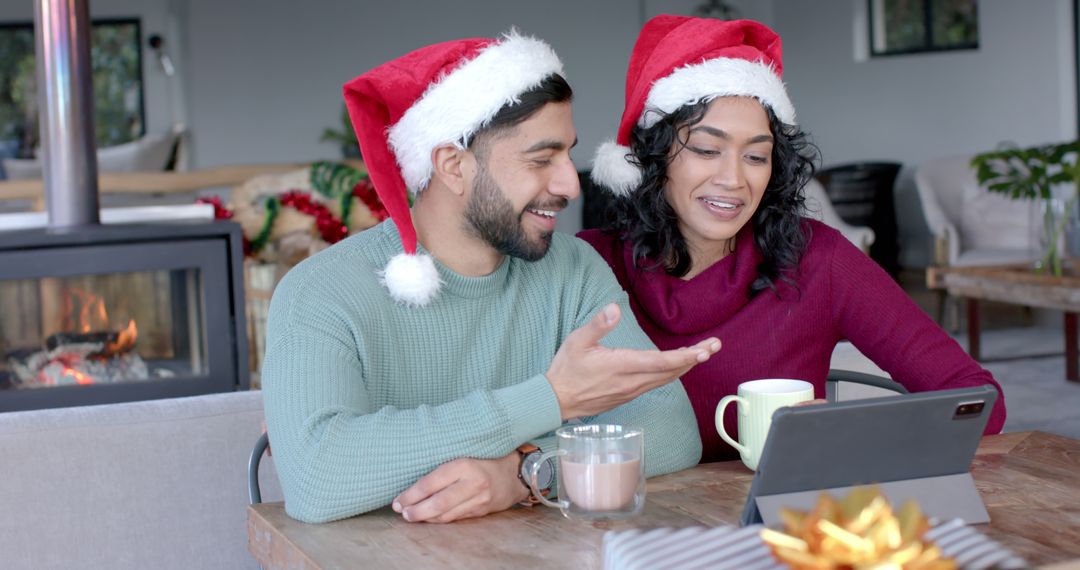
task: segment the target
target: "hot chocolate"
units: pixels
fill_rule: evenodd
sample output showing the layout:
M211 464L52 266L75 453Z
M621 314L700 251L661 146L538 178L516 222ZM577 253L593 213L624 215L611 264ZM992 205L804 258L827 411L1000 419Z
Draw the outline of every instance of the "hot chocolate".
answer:
M560 478L569 500L578 507L592 511L605 511L626 509L634 500L642 476L640 459L628 454L616 454L573 456L563 457L560 462Z

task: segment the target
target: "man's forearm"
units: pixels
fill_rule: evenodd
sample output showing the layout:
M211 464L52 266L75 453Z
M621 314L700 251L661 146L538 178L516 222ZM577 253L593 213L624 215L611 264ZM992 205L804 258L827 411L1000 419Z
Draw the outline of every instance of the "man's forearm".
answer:
M268 420L288 512L291 516L306 522L325 522L355 515L388 505L396 495L443 463L463 457L486 459L505 456L525 440L558 426L557 412L532 410L532 416L552 416L541 420L543 428L524 428L533 430L518 441L516 433L527 416L512 400L538 400L529 386L519 385L494 392L476 392L463 399L438 406L423 406L409 410L384 409L370 414L359 414L339 409L316 413L300 422L279 421L287 415L277 411L281 403L267 405Z

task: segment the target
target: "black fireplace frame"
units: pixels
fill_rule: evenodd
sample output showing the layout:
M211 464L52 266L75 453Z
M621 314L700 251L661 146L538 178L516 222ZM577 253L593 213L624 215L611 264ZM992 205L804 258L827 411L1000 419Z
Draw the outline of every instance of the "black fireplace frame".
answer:
M0 281L148 271L198 269L202 280L202 315L207 369L204 375L125 383L0 390L0 412L168 398L249 389L249 379L243 280L243 252L241 227L233 222L199 222L128 225L94 225L62 230L44 229L0 231Z

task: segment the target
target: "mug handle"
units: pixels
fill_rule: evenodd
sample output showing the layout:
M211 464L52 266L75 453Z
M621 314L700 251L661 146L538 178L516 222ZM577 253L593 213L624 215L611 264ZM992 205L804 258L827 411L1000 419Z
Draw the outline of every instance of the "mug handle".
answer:
M542 453L536 462L531 466L530 470L528 483L533 496L537 498L542 503L547 506L555 508L569 508L569 502L561 499L557 501L552 501L546 498L538 489L538 473L543 463L554 456L566 455L568 452L563 449L555 449L557 450Z
M734 401L740 406L748 406L746 399L737 395L730 395L721 399L717 407L715 414L715 425L718 432L722 439L745 456L749 451L747 447L735 440L725 431L724 424L724 411L727 405Z

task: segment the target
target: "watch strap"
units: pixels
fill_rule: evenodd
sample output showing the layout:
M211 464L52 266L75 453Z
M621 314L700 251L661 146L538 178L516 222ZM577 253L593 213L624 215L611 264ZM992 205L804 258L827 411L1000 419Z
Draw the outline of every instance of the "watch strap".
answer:
M518 503L520 506L532 506L541 502L539 498L534 493L529 483L525 478L523 473L524 463L527 457L535 453L541 453L540 448L533 444L526 442L516 449L520 457L517 473L518 478L529 492L528 498ZM550 493L550 488L541 490L541 494L545 497Z

